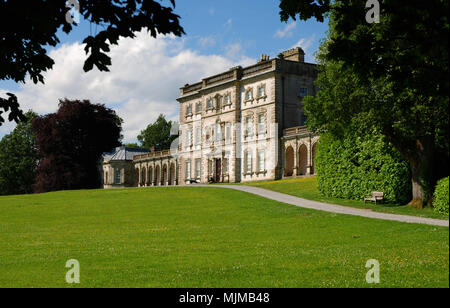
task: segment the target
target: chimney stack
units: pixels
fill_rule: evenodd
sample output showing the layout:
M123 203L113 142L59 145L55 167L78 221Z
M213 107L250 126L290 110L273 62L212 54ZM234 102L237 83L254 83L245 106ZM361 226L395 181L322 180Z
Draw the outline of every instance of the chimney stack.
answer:
M271 58L267 55L263 54L261 54L261 57L259 62L257 63L267 61Z
M278 55L279 58L282 59L290 61L300 62L304 62L304 58L305 54L303 50L299 47L286 51L283 52Z

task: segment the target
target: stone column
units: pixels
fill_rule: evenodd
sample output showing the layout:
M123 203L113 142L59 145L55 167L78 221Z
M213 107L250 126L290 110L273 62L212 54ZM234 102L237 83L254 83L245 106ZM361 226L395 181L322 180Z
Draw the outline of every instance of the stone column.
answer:
M298 151L298 142L297 138L293 147L294 151L294 163L293 172L293 176L297 176L298 175L299 167L298 160L299 162Z
M140 187L141 185L141 166L139 163L138 168L137 182L137 186ZM136 174L136 169L135 172Z
M312 152L311 139L310 137L309 143L307 147L307 160L308 164L306 170L306 175L311 175L312 159Z

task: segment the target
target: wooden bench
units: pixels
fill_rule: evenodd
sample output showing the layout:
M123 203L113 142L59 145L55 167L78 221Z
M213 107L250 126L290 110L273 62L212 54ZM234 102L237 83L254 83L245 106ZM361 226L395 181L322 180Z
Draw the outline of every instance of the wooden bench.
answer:
M375 202L375 204L380 201L384 201L384 192L372 192L370 196L364 198L364 202L365 204L367 200L368 201Z

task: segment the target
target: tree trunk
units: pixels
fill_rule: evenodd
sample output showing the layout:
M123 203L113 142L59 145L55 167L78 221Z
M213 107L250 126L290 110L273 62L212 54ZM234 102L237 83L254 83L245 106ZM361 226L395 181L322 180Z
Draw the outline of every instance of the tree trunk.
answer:
M412 190L413 198L409 205L412 207L421 208L432 206L434 187L436 183L436 179L434 175L433 161L434 157L434 148L432 140L428 139L421 139L417 140L417 146L415 155L414 155L408 159L410 164L412 175Z

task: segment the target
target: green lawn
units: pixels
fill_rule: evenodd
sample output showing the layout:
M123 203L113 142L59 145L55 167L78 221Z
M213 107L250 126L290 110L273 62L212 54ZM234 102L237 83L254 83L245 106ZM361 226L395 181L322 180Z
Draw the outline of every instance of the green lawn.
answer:
M198 187L194 188L157 188L61 192L37 195L0 197L0 287L69 287L65 282L66 269L65 264L68 259L77 259L81 265L81 287L372 287L365 282L366 268L367 259L377 259L381 266L381 287L449 287L449 228L386 221L314 211L279 203L239 191Z
M312 200L359 208L370 209L374 211L398 214L409 215L432 218L444 219L448 220L450 218L446 215L434 212L432 208L418 209L412 208L407 205L389 204L376 204L368 202L366 204L362 201L325 197L320 193L317 187L317 181L316 177L305 177L307 178L302 178L273 181L266 181L246 183L240 183L240 185L246 185L255 186L307 199Z

